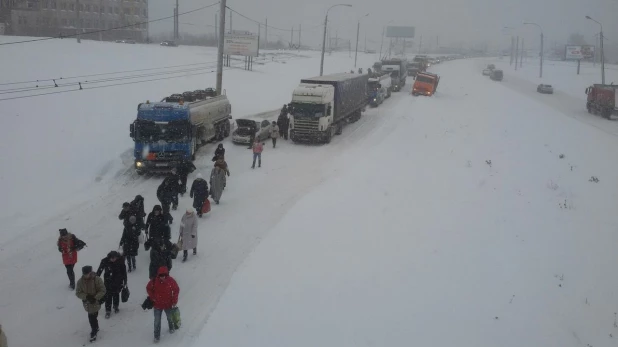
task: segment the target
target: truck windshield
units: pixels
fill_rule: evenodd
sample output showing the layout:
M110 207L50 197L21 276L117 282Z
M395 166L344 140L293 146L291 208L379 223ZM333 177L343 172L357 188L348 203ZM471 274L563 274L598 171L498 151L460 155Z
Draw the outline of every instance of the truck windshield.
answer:
M433 79L426 76L419 75L418 77L417 75L416 81L424 83L430 83L430 84L434 82L434 80Z
M377 82L369 82L367 86L367 90L369 93L377 91L379 88L379 83Z
M400 77L399 76L399 71L397 70L392 72L391 72L390 76L396 78Z
M188 140L188 128L186 124L181 123L159 124L152 122L136 122L136 139L140 141L147 142L167 141L170 142L184 142Z
M320 117L324 116L324 105L320 104L292 103L292 113L294 116L315 117Z

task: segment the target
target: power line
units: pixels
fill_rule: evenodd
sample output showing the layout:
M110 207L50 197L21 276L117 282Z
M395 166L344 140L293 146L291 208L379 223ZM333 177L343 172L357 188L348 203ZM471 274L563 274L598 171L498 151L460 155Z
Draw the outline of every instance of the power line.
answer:
M290 29L284 29L276 27L270 25L266 25L266 24L246 16L239 12L233 9L228 6L226 6L226 8L238 15L246 19L262 26L277 30L288 32L292 32L294 30ZM312 26L304 30L308 31L312 30L318 27L322 26L322 24Z
M105 88L118 86L135 84L147 82L165 80L177 78L188 77L184 75L178 76L172 76L157 78L128 82L111 84L99 86L95 86L83 88L83 84L89 84L80 82L76 83L72 83L73 86L79 86L79 89L64 90L42 93L10 97L6 98L0 98L0 102L10 100L30 98L35 97L49 95L59 94L71 92L77 92L83 90L87 90ZM192 76L197 75L202 75L216 72L216 70L193 73ZM236 68L241 66L240 61L238 64L234 65L224 68L224 70L228 70ZM273 62L263 59L263 62L268 63ZM207 69L208 68L201 68L196 71ZM103 81L98 83L104 83ZM244 65L244 61L242 64Z
M201 65L209 63L214 63L212 62L206 62L186 64L169 66L140 69L129 70L113 72L109 72L93 74L84 75L67 77L63 77L26 81L14 82L4 83L0 83L0 86L12 85L21 84L38 83L43 82L49 82L63 80L91 77L127 73L166 69L173 68L190 66Z
M61 36L43 38L27 40L17 41L12 42L0 43L0 46L34 42L50 40L55 39L61 39L74 37L80 35L85 35L98 33L138 26L144 24L156 22L176 17L173 15L169 16L147 21L143 22L116 27L108 29L104 29L85 32L72 34L68 35L59 35ZM209 8L219 4L219 2L213 4L205 6L178 14L178 16L185 15L191 13Z

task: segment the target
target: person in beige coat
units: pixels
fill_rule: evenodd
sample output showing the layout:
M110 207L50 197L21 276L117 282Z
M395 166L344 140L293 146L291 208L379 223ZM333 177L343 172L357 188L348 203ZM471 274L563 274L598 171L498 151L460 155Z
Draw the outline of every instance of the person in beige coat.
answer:
M6 335L1 325L0 326L0 347L8 347L8 343Z
M182 240L183 257L182 262L186 262L188 254L188 250L193 249L193 255L196 255L197 244L198 240L197 235L198 220L196 214L192 208L189 208L183 216L181 220L180 227L180 237Z
M101 307L101 300L105 297L106 291L103 279L99 278L93 270L92 266L84 266L82 269L83 276L78 280L76 287L76 296L82 300L84 309L88 312L88 318L91 328L90 340L91 342L96 340L99 329L98 320L97 316Z

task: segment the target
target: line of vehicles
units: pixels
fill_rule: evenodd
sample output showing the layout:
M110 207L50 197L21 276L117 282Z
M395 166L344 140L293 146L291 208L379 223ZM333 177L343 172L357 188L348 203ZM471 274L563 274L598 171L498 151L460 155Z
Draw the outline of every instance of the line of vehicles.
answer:
M481 73L485 76L489 76L491 80L498 81L502 81L503 79L503 71L499 69L496 69L496 68L494 64L489 64Z
M236 128L232 133L232 107L225 93L219 96L213 88L169 95L158 102L147 101L138 105L136 118L130 125L130 136L134 142L134 165L137 173L141 175L147 172L167 172L179 162L195 159L195 154L205 143L222 140L231 135L234 143L249 144L254 137L263 140L269 138L272 125L270 120L236 119ZM375 71L365 74L341 73L302 79L292 94L292 100L287 106L289 117L289 138L295 142L314 142L329 143L335 135L341 134L345 125L359 121L367 106L377 107L394 92L400 91L406 84L408 61L395 58L381 61ZM423 66L423 71L415 72L415 82L412 88L412 95L433 95L439 83L439 76L425 71L430 62L426 56L419 56L413 61Z

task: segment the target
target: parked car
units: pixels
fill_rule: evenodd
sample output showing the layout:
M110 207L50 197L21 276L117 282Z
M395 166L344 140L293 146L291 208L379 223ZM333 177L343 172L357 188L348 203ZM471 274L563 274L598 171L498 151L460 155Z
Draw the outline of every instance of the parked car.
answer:
M493 70L488 69L484 69L482 73L484 77L485 76L490 76L492 71Z
M546 94L553 94L553 88L551 85L545 84L539 84L537 88L537 92L539 93Z
M159 45L163 46L174 47L178 47L178 44L173 41L164 41Z
M136 41L132 39L127 39L123 40L125 42L123 43L130 44L136 44Z
M503 77L503 71L501 70L493 70L492 72L491 70L490 78L495 81L502 81Z
M495 70L495 68L496 68L494 64L489 64L488 66L487 64L487 69L491 70Z
M259 140L264 140L270 137L271 122L267 120L259 121L244 119L236 119L237 129L233 132L232 136L232 140L234 143L245 144L250 144L253 130L254 128L256 130L255 135Z

